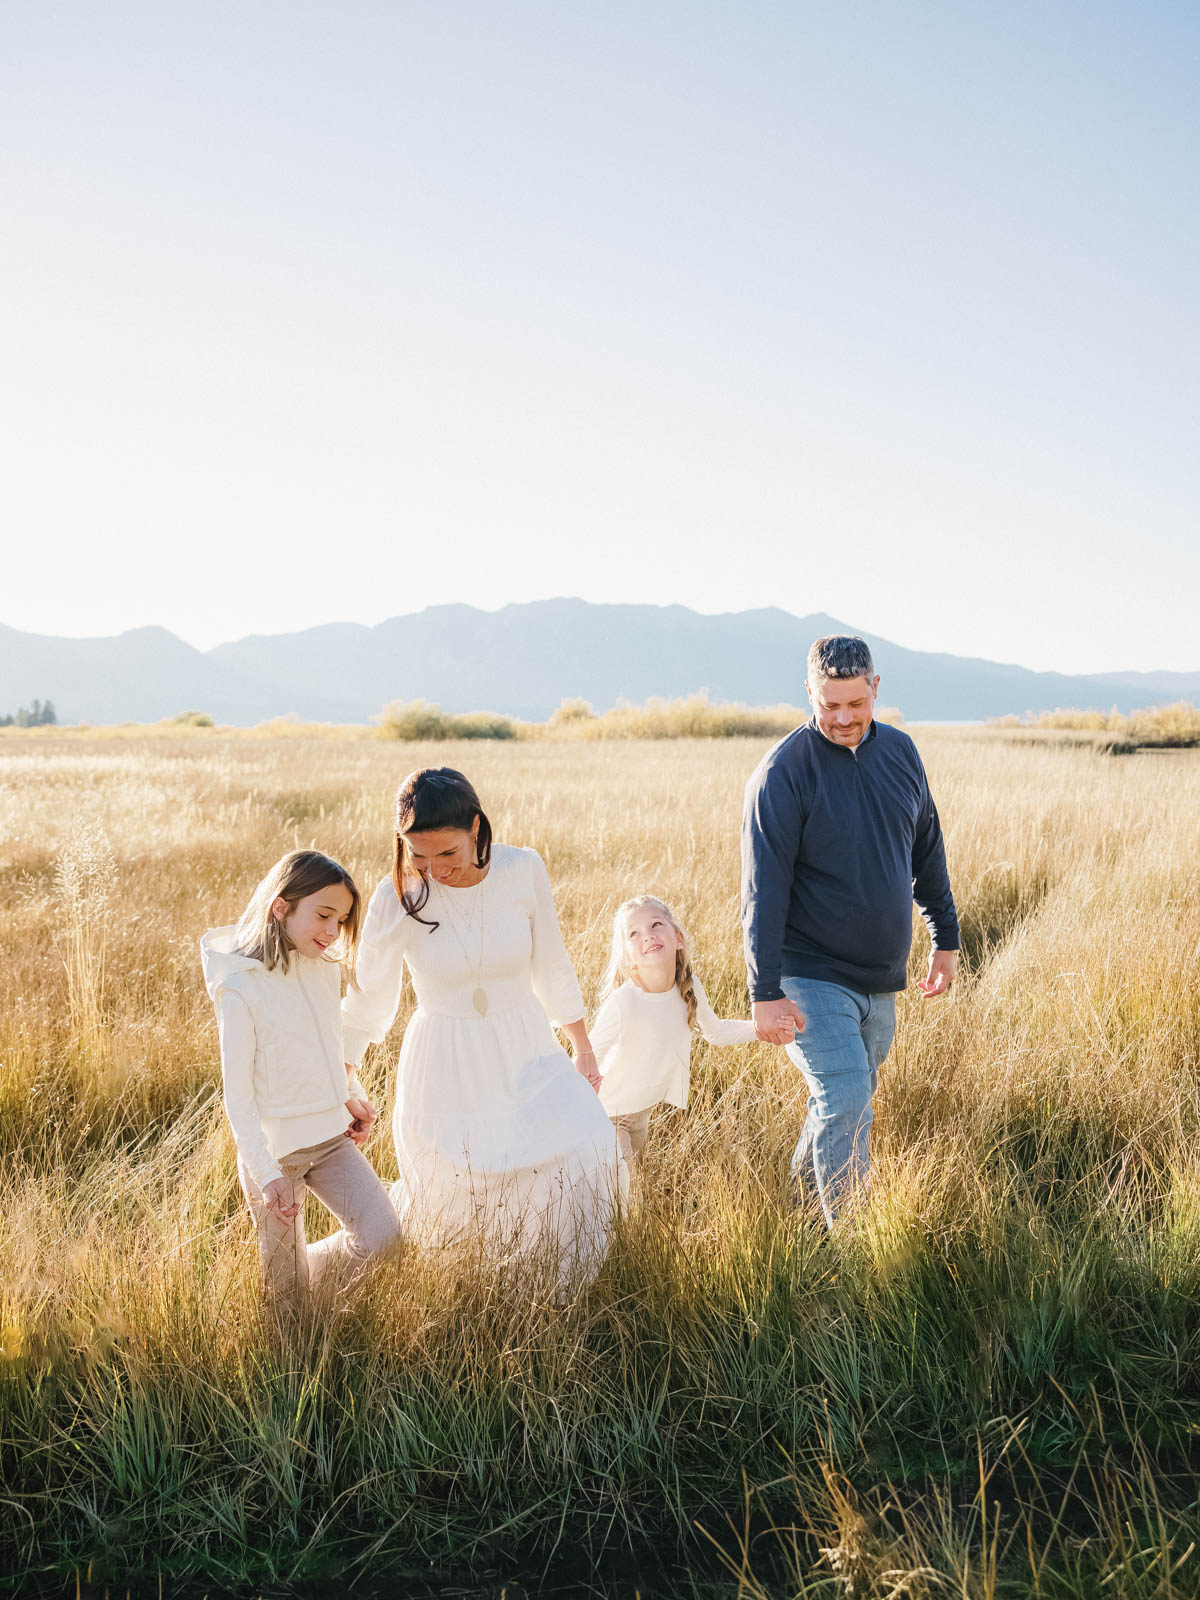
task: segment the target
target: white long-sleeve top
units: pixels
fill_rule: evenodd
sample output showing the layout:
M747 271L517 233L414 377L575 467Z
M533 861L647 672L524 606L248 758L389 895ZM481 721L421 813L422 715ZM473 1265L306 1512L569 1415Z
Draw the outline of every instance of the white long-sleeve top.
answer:
M235 949L235 928L211 929L200 941L205 983L216 1010L220 1040L224 1105L242 1163L260 1188L282 1175L279 1158L342 1134L351 1123L346 1098L365 1094L356 1073L346 1074L340 1017L340 973L336 963L292 953L287 970L273 969Z
M488 873L476 886L452 887L433 882L419 922L405 912L390 877L381 881L372 896L364 924L357 964L357 989L347 993L342 1006L346 1062L358 1065L369 1043L382 1043L393 1023L399 1007L406 963L411 974L419 1007L429 1013L477 1019L472 997L476 986L486 990L489 1019L536 998L555 1027L582 1019L585 1009L574 969L563 942L545 863L535 850L494 843Z
M628 979L604 1001L589 1031L602 1077L599 1099L610 1116L638 1113L663 1100L681 1109L687 1105L690 1085L691 1032L687 1019L687 1006L677 986L660 993L647 992ZM717 1018L700 981L694 978L697 1024L706 1041L722 1047L752 1041L757 1037L753 1021Z

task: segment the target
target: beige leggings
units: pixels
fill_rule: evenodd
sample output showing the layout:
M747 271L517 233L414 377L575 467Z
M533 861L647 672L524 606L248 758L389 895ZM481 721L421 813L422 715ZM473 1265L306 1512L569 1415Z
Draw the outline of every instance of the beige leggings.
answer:
M239 1162L239 1175L258 1234L265 1292L274 1297L300 1297L309 1290L333 1261L348 1265L355 1276L371 1258L387 1248L399 1233L399 1222L388 1193L368 1160L349 1138L341 1135L312 1147L302 1148L278 1159L278 1164L291 1186L291 1199L302 1208L292 1222L285 1222L265 1203L262 1191ZM310 1189L343 1224L340 1231L310 1246L306 1239L303 1206Z
M636 1113L619 1114L610 1118L617 1133L620 1152L627 1166L631 1168L639 1162L642 1150L646 1142L651 1108L647 1108Z

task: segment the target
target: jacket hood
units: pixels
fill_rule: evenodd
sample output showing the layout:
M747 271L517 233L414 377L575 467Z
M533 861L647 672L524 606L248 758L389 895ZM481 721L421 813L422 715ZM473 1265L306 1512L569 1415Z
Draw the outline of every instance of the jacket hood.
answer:
M211 999L215 1000L220 989L236 973L265 969L261 961L235 950L236 926L228 926L207 931L200 940L202 967L205 985Z

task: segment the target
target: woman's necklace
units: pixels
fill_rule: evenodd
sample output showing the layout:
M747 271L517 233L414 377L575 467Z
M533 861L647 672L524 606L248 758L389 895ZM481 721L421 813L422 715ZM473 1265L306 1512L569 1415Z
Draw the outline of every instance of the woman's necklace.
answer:
M485 1018L488 1010L488 998L481 982L483 959L484 937L483 900L482 893L476 897L476 903L471 915L464 923L465 938L459 929L457 911L451 912L454 891L448 888L443 895L449 924L461 949L468 968L473 971L475 986L471 996L473 1005L481 1018ZM475 912L478 912L479 930L479 961L472 966L468 947L472 933Z

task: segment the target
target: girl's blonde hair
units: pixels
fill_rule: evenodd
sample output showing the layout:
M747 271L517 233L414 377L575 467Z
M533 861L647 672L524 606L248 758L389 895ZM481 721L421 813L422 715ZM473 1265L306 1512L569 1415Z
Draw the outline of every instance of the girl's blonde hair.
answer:
M281 898L292 907L306 897L332 885L341 883L350 893L352 904L335 946L320 959L345 962L349 984L355 985L354 960L360 933L361 896L349 872L332 858L311 849L286 853L259 882L236 927L235 945L243 954L260 961L269 971L278 966L286 973L293 948L283 922L273 914L274 901Z
M694 977L688 953L688 936L686 930L663 901L651 895L640 895L625 901L618 907L614 917L612 946L610 960L603 979L602 999L607 997L632 975L633 965L629 955L624 921L629 913L647 906L655 908L681 937L682 942L676 950L675 983L686 1005L689 1029L695 1029L697 1008Z

